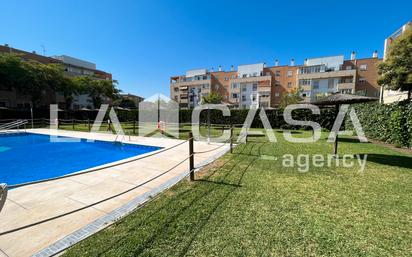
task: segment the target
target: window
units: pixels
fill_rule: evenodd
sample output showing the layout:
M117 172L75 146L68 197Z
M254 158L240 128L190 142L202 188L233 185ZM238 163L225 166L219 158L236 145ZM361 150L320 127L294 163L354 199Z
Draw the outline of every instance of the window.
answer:
M230 80L229 79L228 76L225 76L224 79L226 81Z
M279 81L275 81L275 86L280 86L280 82Z
M292 77L293 73L293 71L289 70L287 72L287 76L290 77Z
M310 97L310 91L306 91L302 93L302 97Z
M174 96L174 100L177 101L178 101L178 96Z
M253 84L253 91L257 91L257 87L258 85L257 84Z
M314 80L313 83L313 89L319 89L319 80Z
M6 103L2 101L1 103L0 101L0 107L6 107Z
M244 86L242 89L242 92L246 92L247 90L246 86L245 88Z
M366 64L362 64L361 66L360 64L360 70L362 71L366 71L367 69L367 65Z
M328 82L328 87L329 89L333 89L334 87L334 79L329 79Z
M341 93L346 94L352 94L352 89L344 89L340 90Z
M256 101L256 95L252 95L252 101Z
M236 75L232 75L231 78L234 79L236 78Z
M350 65L348 66L346 66L346 70L351 70L352 68L352 66Z
M292 82L288 82L287 85L288 88L292 88Z
M279 97L280 94L279 93L275 93L275 97Z
M237 84L236 83L232 83L231 87L233 88L231 89L237 89Z
M367 80L363 77L360 77L359 79L359 83L365 83L366 81Z
M317 66L313 66L303 67L299 69L299 73L302 74L318 73L321 72L321 68L323 68L323 66L321 65L315 65Z
M232 94L232 98L238 99L236 98L238 98L238 94L234 93Z
M309 79L300 79L299 82L299 86L311 85L309 84L311 84L311 80Z
M204 89L209 89L209 84L203 84L202 87Z
M178 92L179 90L179 88L178 87L174 87L174 92Z
M246 96L244 95L242 95L242 101L246 101Z
M276 70L275 72L275 76L280 76L280 70Z

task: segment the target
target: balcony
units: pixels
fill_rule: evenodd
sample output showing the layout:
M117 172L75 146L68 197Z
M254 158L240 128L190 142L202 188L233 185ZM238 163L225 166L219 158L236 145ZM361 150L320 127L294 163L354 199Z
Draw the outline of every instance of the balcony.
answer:
M230 90L231 93L240 93L240 87L239 86L235 88L231 87Z
M211 80L211 79L210 75L206 75L202 76L192 77L188 77L182 76L172 77L170 81L170 84L176 86L184 86L195 85L210 84Z
M342 69L344 70L330 71L320 72L314 73L298 74L298 79L323 79L341 77L348 77L350 76L355 77L356 75L356 69L352 69L348 70Z
M269 75L267 76L254 76L248 77L236 78L231 81L234 83L249 83L265 81L269 81L269 86L272 77Z
M346 89L350 89L354 90L355 88L355 84L354 82L346 83L341 83L340 81L337 85L337 89L340 90Z
M271 87L269 86L259 86L258 89L259 92L269 92L270 94L271 90Z
M311 91L312 90L312 86L310 85L301 85L298 87L304 91Z

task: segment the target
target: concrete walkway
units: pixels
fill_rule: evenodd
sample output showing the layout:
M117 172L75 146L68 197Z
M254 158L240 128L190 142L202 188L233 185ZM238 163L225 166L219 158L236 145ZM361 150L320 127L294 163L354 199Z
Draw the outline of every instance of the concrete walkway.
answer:
M188 142L177 147L144 159L89 173L32 185L10 190L6 203L0 214L0 233L77 209L114 195L140 184L169 169L188 156ZM53 253L47 247L99 219L106 217L116 211L139 198L143 198L150 193L158 193L169 182L169 186L183 178L188 173L188 160L171 171L136 189L117 197L94 206L54 220L12 233L0 237L0 257L5 256L19 257L32 255L43 250L39 256L46 256ZM81 138L93 138L98 140L113 141L116 136L111 134L79 132L59 130L51 131L47 129L34 129L27 131L32 133L51 134ZM151 138L132 136L126 143L156 146L167 148L184 141L180 140L158 138ZM228 150L228 145L210 152L195 155L195 166L210 162ZM195 151L204 151L215 148L220 145L215 143L209 145L204 142L195 142L194 147Z

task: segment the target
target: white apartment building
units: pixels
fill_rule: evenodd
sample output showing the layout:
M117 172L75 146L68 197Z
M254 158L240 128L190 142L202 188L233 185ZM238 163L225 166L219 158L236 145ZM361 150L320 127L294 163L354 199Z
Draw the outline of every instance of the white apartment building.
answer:
M306 102L312 102L319 98L323 97L336 92L349 93L355 93L355 85L356 69L352 66L348 65L344 65L344 55L338 55L336 56L306 59L303 66L299 67L298 72L298 85L301 91L302 96Z

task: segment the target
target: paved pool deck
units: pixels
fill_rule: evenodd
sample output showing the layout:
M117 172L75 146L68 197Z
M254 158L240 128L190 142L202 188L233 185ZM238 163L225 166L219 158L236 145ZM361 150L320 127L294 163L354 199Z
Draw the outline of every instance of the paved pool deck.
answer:
M188 156L189 148L187 142L179 146L144 159L122 164L119 161L117 166L104 168L93 172L46 182L30 185L10 190L4 207L0 214L0 233L68 212L94 203L134 187L159 175L177 164ZM116 219L125 216L147 200L185 178L189 170L189 161L186 160L168 173L164 174L141 186L124 194L91 207L41 224L8 234L0 236L0 257L7 256L14 257L33 256L50 256L59 252L70 245L105 227ZM80 132L60 130L38 129L31 129L26 132L42 134L48 134L108 141L114 141L116 136L112 134ZM131 136L124 139L125 143L155 146L168 148L184 141L173 139ZM195 155L195 167L201 166L211 162L225 153L229 150L229 146L225 145L215 150L205 153ZM221 145L217 143L195 142L194 147L195 152L212 150Z

